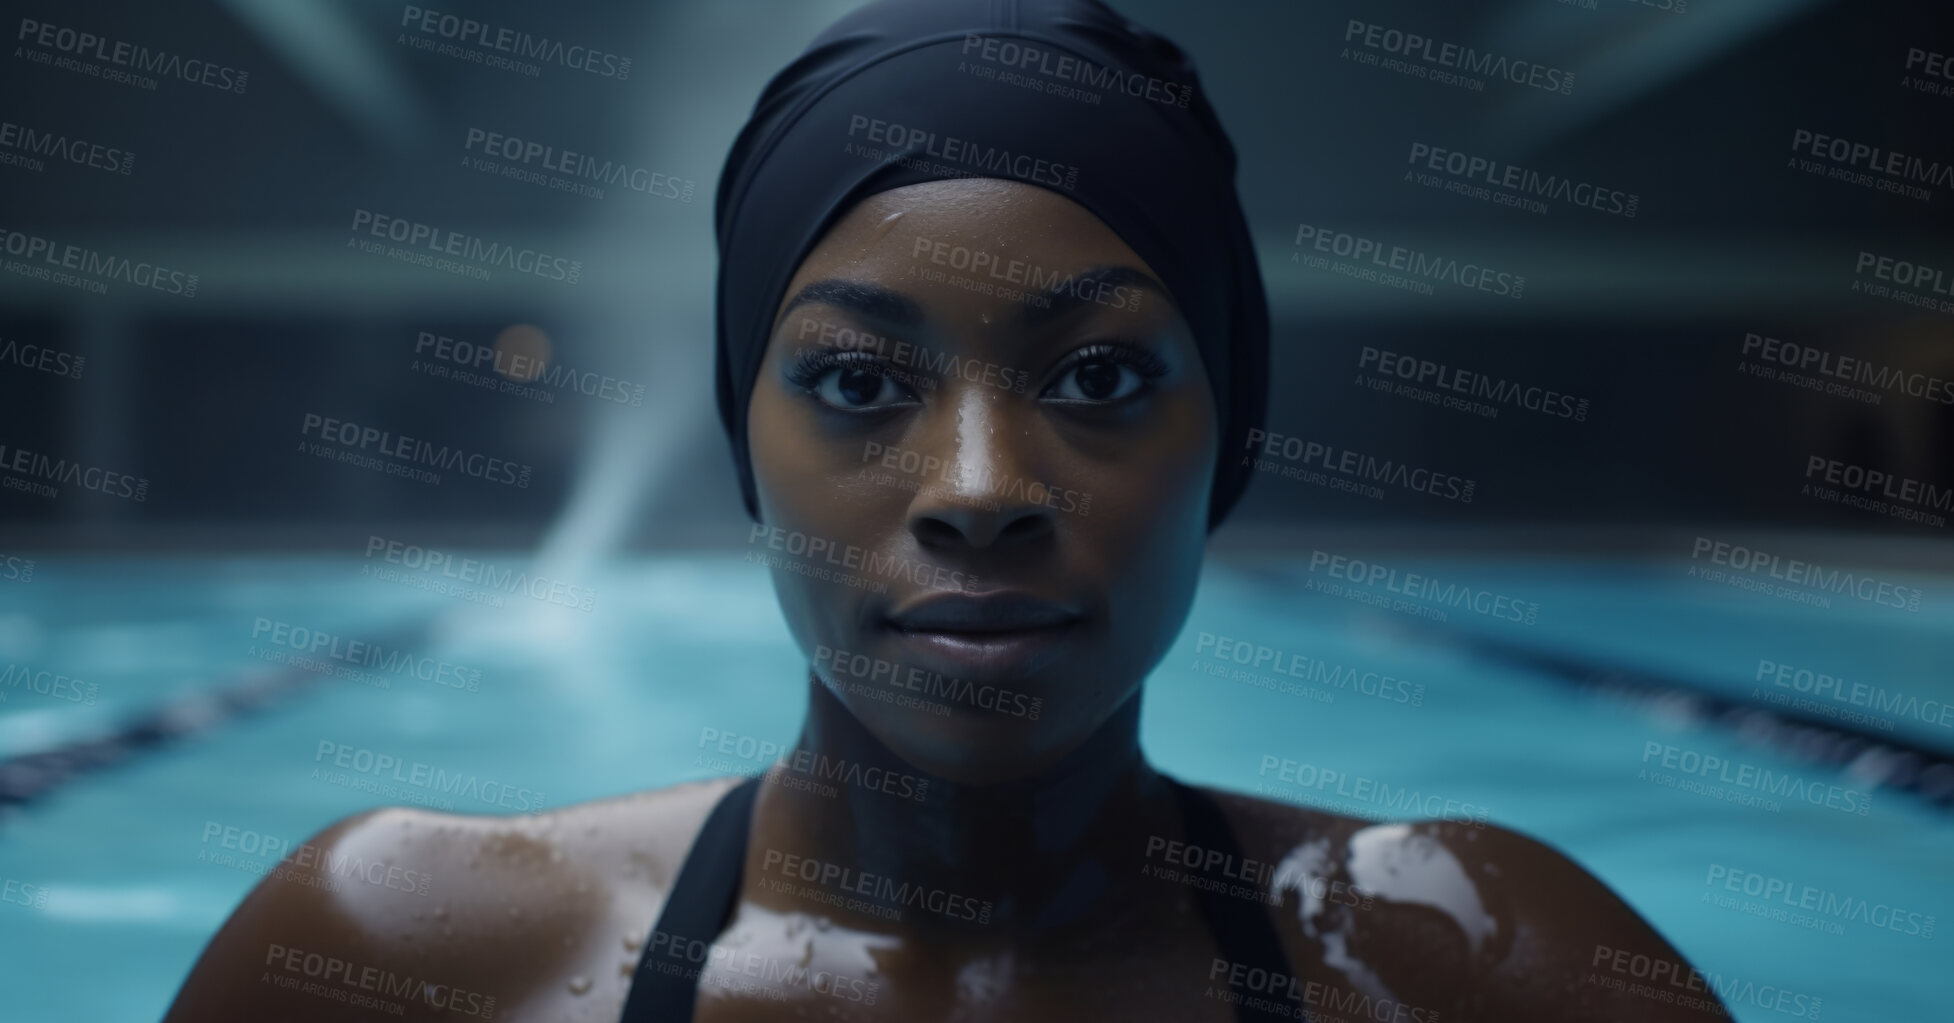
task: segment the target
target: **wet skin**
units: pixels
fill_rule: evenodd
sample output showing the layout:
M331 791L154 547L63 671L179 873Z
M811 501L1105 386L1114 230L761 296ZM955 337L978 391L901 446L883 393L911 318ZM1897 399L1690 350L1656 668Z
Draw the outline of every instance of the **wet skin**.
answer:
M821 1018L912 1020L1232 1019L1225 995L1264 996L1344 1019L1561 1021L1719 1017L1593 982L1646 980L1649 959L1672 964L1679 983L1650 986L1712 1002L1680 955L1607 888L1555 850L1501 828L1441 820L1387 825L1214 790L1248 862L1189 869L1176 800L1138 747L1141 684L1182 627L1198 576L1217 443L1215 411L1193 337L1148 267L1103 223L1067 198L1029 185L976 179L926 183L875 195L849 212L805 260L785 292L748 415L762 523L754 549L833 569L828 579L777 564L775 586L791 632L812 666L797 759L771 768L756 802L738 908L701 980L697 1020ZM407 1018L477 1016L490 995L495 1019L615 1021L662 899L707 811L735 779L715 779L524 817L498 819L385 808L338 822L312 844L430 874L427 897L335 877L337 892L302 883L326 872L316 863L260 884L219 932L188 978L168 1019L362 1019L363 1010L267 978L309 979L289 948L446 985L403 1001ZM1221 962L1190 887L1168 870L1261 891L1296 980L1271 992ZM950 276L1004 282L952 266L960 249L1056 275L1098 273L1107 286L1040 304L954 285ZM929 891L924 903L847 899L841 869ZM770 546L795 534L855 553L849 570Z

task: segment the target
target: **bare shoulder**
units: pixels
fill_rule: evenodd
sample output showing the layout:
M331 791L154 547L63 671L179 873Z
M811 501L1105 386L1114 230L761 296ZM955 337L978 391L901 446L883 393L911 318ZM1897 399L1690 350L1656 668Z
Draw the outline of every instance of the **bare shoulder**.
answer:
M1246 855L1270 864L1270 882L1283 892L1277 925L1300 959L1317 963L1326 951L1349 964L1342 973L1352 990L1401 1000L1409 1019L1499 1018L1511 1020L1696 1019L1722 1012L1707 984L1682 955L1614 891L1564 852L1532 836L1473 818L1378 822L1223 790L1210 790L1235 830Z
M296 849L246 897L206 948L181 988L168 1021L249 1018L336 1020L386 1015L406 1019L464 1014L491 1019L542 999L575 997L586 1004L614 995L620 1008L642 942L703 819L724 792L742 779L735 777L691 782L529 815L473 816L394 807L365 811L336 822Z

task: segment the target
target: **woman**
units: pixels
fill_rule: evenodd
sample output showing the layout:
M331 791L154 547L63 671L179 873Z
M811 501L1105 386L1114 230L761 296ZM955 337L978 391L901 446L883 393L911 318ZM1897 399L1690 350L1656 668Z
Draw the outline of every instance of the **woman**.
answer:
M359 856L431 875L446 896L432 910L377 885L338 892L269 880L242 903L187 979L169 1019L346 1019L380 1015L589 1020L892 1019L1365 1019L1389 1021L1671 1019L1720 1010L1686 962L1621 900L1559 853L1515 833L1465 822L1375 823L1181 784L1151 767L1137 744L1141 684L1184 624L1209 533L1245 489L1247 432L1263 421L1267 310L1234 183L1234 154L1181 51L1090 0L875 3L844 18L768 85L719 185L718 395L755 531L794 638L809 659L808 712L796 748L758 780L717 779L512 820L383 808L339 822L313 841L323 856Z

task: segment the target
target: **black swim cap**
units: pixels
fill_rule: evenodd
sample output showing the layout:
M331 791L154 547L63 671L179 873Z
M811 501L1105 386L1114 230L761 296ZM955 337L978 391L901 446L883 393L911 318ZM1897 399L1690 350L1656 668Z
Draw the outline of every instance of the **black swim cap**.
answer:
M746 508L759 518L746 434L747 408L783 291L804 257L838 218L868 195L919 182L969 176L1011 179L1051 189L1095 213L1157 272L1193 332L1211 383L1221 432L1208 527L1220 525L1245 488L1251 472L1241 454L1249 430L1264 423L1268 355L1268 311L1254 248L1234 185L1237 156L1182 49L1093 0L877 0L841 18L769 82L729 154L714 205L718 246L716 378L719 413L732 445Z

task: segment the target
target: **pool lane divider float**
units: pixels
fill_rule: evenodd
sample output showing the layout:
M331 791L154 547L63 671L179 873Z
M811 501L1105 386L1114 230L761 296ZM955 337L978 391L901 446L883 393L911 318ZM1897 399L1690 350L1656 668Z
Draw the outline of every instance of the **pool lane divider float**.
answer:
M1888 733L1878 732L1812 713L1721 693L1708 686L1669 675L1611 667L1586 659L1424 621L1416 623L1380 622L1390 630L1423 642L1437 641L1490 661L1517 667L1598 698L1621 700L1638 706L1653 716L1682 716L1694 723L1707 723L1733 732L1746 744L1768 748L1791 759L1837 769L1855 769L1864 785L1906 792L1943 811L1954 810L1954 752Z
M0 809L23 807L88 772L121 764L142 753L158 752L178 742L209 732L237 718L272 708L333 677L295 664L262 667L255 665L236 674L230 682L173 696L134 714L105 732L0 760ZM430 629L426 621L394 630L373 642L373 646L399 650L415 645L426 636Z

